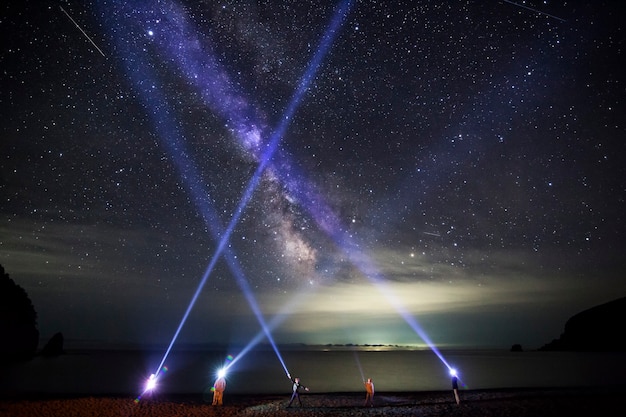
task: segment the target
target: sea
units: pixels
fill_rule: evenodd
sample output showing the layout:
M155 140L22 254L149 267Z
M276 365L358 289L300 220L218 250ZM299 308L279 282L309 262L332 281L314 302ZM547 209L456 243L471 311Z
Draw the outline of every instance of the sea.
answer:
M309 388L311 393L339 393L362 392L364 379L372 378L377 392L441 391L451 389L450 367L458 371L460 389L484 389L575 387L599 387L620 383L626 374L626 353L541 352L535 351L514 352L494 349L457 349L434 352L428 349L413 349L385 347L300 347L282 349L277 352L272 349L257 349L238 354L224 349L196 349L174 350L168 353L160 350L109 350L87 349L71 350L60 356L51 358L37 357L29 361L5 366L0 377L0 390L6 394L97 395L144 395L145 383L152 373L157 375L155 391L164 394L209 395L218 370L227 365L227 394L278 394L291 392L291 383L287 375L300 378L302 384Z

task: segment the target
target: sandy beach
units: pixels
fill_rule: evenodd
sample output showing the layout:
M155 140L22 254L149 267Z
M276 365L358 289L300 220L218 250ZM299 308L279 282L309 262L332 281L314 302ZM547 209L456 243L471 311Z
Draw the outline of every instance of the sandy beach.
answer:
M130 416L136 417L151 416L169 417L220 416L393 416L413 415L418 416L496 416L500 417L575 416L607 416L620 414L624 386L608 388L516 389L461 391L461 404L456 404L451 392L377 393L374 407L363 407L364 393L303 394L303 407L286 408L289 395L225 395L223 407L216 407L196 395L157 396L136 401L131 397L109 396L66 396L60 397L38 396L3 398L0 404L0 416L22 417L83 416L95 417Z

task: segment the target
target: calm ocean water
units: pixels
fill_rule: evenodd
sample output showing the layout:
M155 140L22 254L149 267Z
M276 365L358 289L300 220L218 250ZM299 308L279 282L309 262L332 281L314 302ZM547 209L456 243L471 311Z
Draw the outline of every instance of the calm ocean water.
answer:
M430 350L358 350L334 349L285 350L280 354L292 376L299 376L304 384L313 392L363 392L362 379L373 378L377 392L450 390L450 378L442 361ZM472 389L546 387L600 386L613 384L626 374L626 353L521 352L517 353L493 350L455 350L442 352L445 360L459 370L463 388ZM5 368L0 377L0 388L5 392L26 392L80 394L110 394L133 395L141 392L144 379L158 368L164 352L118 351L85 350L72 352L56 358L36 358L31 361ZM215 372L225 361L227 352L173 351L164 363L168 370L159 378L159 392L173 394L207 393L215 378ZM227 393L254 394L290 393L290 384L280 360L272 350L253 351L236 359L227 377Z

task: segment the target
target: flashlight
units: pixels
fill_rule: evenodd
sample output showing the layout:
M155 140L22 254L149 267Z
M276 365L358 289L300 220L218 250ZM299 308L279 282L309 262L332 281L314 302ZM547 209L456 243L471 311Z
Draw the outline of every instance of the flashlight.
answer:
M145 391L151 391L156 388L156 378L155 374L151 374L147 381L146 382L145 387Z

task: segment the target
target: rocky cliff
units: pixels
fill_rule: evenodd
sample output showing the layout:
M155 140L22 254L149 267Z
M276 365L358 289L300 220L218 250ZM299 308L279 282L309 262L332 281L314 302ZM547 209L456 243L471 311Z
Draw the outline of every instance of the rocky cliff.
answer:
M626 314L626 297L624 297L583 311L573 316L566 322L564 331L559 338L543 346L540 350L549 351L595 351L600 352L617 351L622 352L626 351L626 340L624 333Z

